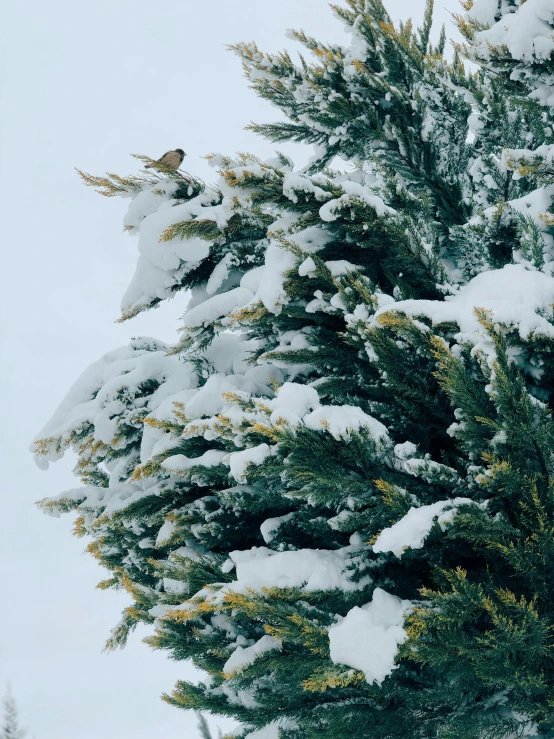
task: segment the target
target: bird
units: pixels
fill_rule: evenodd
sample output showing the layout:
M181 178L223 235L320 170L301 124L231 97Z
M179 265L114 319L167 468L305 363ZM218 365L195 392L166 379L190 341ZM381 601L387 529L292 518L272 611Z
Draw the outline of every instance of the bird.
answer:
M160 158L151 164L145 165L145 168L155 167L157 165L161 165L161 168L165 170L178 170L183 161L183 160L186 155L182 149L178 148L177 149L168 151Z

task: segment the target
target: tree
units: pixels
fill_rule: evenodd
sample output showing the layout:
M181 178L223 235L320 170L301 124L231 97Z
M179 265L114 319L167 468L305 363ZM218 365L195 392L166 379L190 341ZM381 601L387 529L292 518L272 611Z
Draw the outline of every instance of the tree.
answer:
M198 726L202 739L212 739L212 735L207 721L204 715L200 713L197 713L198 721L199 721ZM219 739L221 739L221 731L218 732Z
M275 142L295 140L315 145L310 166L298 172L282 153L264 163L250 156L210 158L220 175L216 187L207 187L191 175L159 171L129 178L82 176L106 195L132 196L125 228L139 232L141 256L122 309L125 320L183 289L192 291L180 339L172 348L146 338L109 354L85 372L39 437L35 450L41 465L74 448L84 487L41 502L48 513L78 510L76 534L91 537L89 549L112 573L100 587L125 587L133 599L108 643L121 646L139 621L155 625L148 644L193 662L207 674L200 684L180 682L166 699L176 706L228 715L243 723L243 737L408 739L554 736L551 639L554 617L551 599L554 431L551 414L554 331L552 259L554 122L551 97L554 14L541 0L495 7L480 0L456 20L466 40L449 63L444 56L445 34L431 43L432 1L420 29L407 22L395 28L380 0L350 0L333 11L352 33L351 46L323 45L300 31L295 37L316 59L295 64L288 53L267 56L253 44L235 45L254 90L283 111L286 121L250 127ZM463 55L481 66L475 74L463 68ZM341 159L353 166L341 172L329 168Z
M16 702L8 685L3 702L3 720L1 730L1 739L24 739L27 733L20 725L19 720L19 714Z

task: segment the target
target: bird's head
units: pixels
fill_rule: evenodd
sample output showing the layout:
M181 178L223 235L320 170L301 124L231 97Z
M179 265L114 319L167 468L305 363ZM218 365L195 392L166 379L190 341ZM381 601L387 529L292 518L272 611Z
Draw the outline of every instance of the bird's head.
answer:
M182 149L178 148L174 150L179 154L184 157L185 156L185 152Z

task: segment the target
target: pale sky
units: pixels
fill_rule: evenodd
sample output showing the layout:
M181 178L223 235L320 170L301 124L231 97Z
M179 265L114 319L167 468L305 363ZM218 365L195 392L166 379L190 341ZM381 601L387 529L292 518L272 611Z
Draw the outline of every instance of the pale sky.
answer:
M0 692L10 680L24 724L37 739L184 739L197 737L195 717L163 703L158 695L171 689L175 680L196 677L191 665L173 662L140 642L146 631L134 635L125 651L104 655L102 647L128 596L94 589L105 574L83 550L86 542L71 537L71 517L47 518L35 507L33 501L79 484L71 473L73 459L56 463L45 475L34 464L27 448L76 377L95 359L139 334L174 341L185 296L130 322L116 326L120 299L134 269L137 241L121 231L126 201L104 199L79 183L74 166L96 174L137 172L137 162L128 156L133 152L157 157L169 148L181 147L189 154L184 166L206 179L212 175L201 156L214 151L232 153L243 150L270 157L275 147L242 129L250 121L273 120L276 114L247 87L238 59L224 49L227 43L255 39L262 50L296 49L285 35L286 28L301 28L323 40L345 41L344 31L323 0L155 0L98 0L86 3L69 0L24 0L4 5L0 37L0 188L2 248L0 336L1 344L0 382L4 410L0 428L1 491L0 509ZM391 0L387 5L394 18L412 15L419 26L425 0ZM436 33L444 20L451 36L449 13L438 0ZM279 147L305 161L307 154L298 147ZM450 10L458 9L455 0L446 0ZM226 730L232 723L215 721Z

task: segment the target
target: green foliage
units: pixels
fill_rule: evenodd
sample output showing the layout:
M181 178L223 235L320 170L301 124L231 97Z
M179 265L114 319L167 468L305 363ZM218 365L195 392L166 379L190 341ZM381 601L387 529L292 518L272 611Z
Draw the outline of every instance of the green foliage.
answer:
M544 83L552 61L517 59L505 49L480 45L469 1L459 25L469 43L446 61L444 28L436 45L431 40L433 2L428 1L420 28L407 21L395 27L380 0L348 0L333 11L352 33L352 46L322 44L302 31L293 34L312 57L263 53L254 43L234 45L254 91L284 112L285 120L250 127L270 140L317 144L309 169L297 173L282 153L265 163L250 155L208 158L221 174L216 188L181 173L83 179L108 195L136 195L159 184L165 214L174 205L176 219L159 231L161 283L125 311L126 319L184 288L192 291L179 342L170 347L142 339L86 380L90 398L35 446L38 459L54 459L70 448L78 453L77 471L86 487L41 503L52 514L78 509L76 534L92 537L88 549L111 573L99 587L125 588L132 599L107 646L121 646L139 621L153 626L147 643L206 671L199 685L181 681L165 698L171 705L229 716L243 723L243 734L278 724L281 739L364 737L368 739L499 739L554 734L553 676L554 454L553 392L554 313L545 296L534 324L525 294L506 319L497 317L485 292L476 294L469 309L459 298L483 276L515 274L551 279L553 111L531 94ZM362 670L331 660L329 630L355 608L368 607L377 587L412 604L394 666L380 683L369 681ZM340 585L281 582L248 587L243 581L247 566L305 550L313 557L341 553L345 562ZM385 528L400 532L410 516L438 503L442 511L399 551L374 548ZM191 244L202 247L198 260L180 257ZM337 157L350 163L346 173L327 168ZM463 68L463 55L482 65L474 74ZM200 715L200 732L209 739L208 725ZM498 14L525 7L507 3ZM161 270L168 253L176 266ZM280 402L294 389L294 405Z

